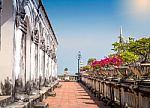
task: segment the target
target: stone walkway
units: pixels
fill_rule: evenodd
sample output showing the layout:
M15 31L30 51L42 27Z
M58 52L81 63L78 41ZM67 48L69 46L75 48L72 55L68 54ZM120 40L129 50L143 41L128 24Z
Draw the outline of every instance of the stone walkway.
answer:
M63 85L62 86L61 88L57 88L55 89L56 95L56 97L47 97L47 99L43 101L49 104L49 108L109 108L105 106L104 106L102 102L97 100L97 99L92 96L88 91L88 90L84 89L86 88L80 84L76 82L61 82L59 83Z

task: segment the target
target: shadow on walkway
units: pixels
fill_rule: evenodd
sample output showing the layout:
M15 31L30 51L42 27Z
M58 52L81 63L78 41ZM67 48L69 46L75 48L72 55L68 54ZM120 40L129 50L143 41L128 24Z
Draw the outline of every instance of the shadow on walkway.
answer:
M55 89L56 95L56 97L49 97L43 101L49 104L49 108L110 108L108 107L103 105L103 102L100 101L93 96L82 84L75 82L59 82L63 85L62 86L61 88L57 88Z

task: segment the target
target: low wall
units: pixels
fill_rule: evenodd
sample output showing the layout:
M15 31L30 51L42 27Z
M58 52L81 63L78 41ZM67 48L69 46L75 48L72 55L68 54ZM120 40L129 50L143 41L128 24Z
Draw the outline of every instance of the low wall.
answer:
M127 107L134 108L150 108L150 81L144 81L146 82L140 81L126 81L122 82L110 79L104 79L94 78L86 76L82 76L81 78L81 82L96 96L103 101L108 105L112 106L118 106L118 108L129 108Z
M59 82L60 81L77 81L78 80L78 76L76 75L69 75L66 77L69 77L69 79L67 78L68 79L64 78L67 76L62 75L58 75Z

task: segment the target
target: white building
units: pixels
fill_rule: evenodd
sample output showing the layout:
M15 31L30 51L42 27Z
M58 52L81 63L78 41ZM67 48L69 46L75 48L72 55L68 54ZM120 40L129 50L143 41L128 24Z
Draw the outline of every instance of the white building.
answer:
M41 0L1 0L2 5L1 14L1 24L0 47L0 83L1 81L0 90L0 94L3 95L9 95L15 93L11 91L14 91L14 89L16 93L19 89L19 88L24 91L31 87L31 90L35 86L39 87L39 85L44 86L45 82L50 82L54 81L55 78L57 78L57 59L56 55L57 47L58 43L54 32L43 5L42 4Z

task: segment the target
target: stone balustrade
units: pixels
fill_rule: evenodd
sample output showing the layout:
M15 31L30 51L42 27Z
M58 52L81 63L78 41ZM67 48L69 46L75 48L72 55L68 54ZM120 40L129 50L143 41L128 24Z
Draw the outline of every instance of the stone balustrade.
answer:
M69 81L77 81L78 80L78 76L76 75L69 75L66 77L69 77L69 80L66 80ZM58 75L59 82L60 81L66 81L65 79L65 76L63 75Z
M117 107L118 105L118 108L138 108L150 108L150 81L122 81L122 82L118 80L112 79L113 78L107 79L97 78L86 76L81 76L81 82L97 97L103 101L108 105Z

